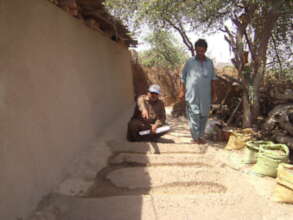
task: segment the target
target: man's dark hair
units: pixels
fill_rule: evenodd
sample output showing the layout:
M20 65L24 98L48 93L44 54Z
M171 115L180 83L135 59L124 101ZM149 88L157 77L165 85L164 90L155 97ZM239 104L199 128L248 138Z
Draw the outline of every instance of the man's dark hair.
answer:
M207 40L202 39L198 39L195 43L195 47L203 47L207 49L208 45L206 41Z

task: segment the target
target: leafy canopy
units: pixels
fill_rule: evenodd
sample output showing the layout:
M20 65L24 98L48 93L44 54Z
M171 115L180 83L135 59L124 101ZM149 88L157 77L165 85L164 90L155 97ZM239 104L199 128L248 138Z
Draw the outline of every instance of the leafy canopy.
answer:
M165 31L154 31L149 34L144 40L150 45L150 49L139 53L139 59L142 64L149 67L158 67L166 69L172 69L180 67L183 65L187 58L187 55L183 48L179 47L177 41L172 34Z
M130 27L133 32L138 31L144 24L154 29L163 30L167 31L171 29L179 33L185 46L189 49L192 54L194 49L193 44L190 40L189 33L191 32L196 33L212 31L216 31L224 28L225 21L239 19L242 15L247 14L249 24L247 28L253 38L257 28L266 23L262 20L269 18L267 13L279 13L277 22L274 26L274 31L277 41L286 42L285 35L292 29L293 9L293 0L287 0L213 0L128 0L106 0L105 5L110 10L113 15L118 17L126 23ZM263 26L263 32L267 28ZM271 43L269 48L272 48Z

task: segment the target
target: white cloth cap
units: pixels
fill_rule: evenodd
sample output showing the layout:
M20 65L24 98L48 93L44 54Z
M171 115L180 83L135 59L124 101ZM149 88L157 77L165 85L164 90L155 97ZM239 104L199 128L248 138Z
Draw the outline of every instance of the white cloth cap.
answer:
M152 84L149 88L148 91L154 93L160 94L160 86L156 84Z

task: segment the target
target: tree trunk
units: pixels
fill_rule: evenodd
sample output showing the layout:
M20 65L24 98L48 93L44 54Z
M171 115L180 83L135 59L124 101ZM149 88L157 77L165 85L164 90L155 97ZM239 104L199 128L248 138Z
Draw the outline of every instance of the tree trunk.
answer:
M254 43L253 47L254 48L254 55L255 55L252 67L253 67L253 87L254 93L252 99L252 107L251 105L252 116L251 120L254 121L259 114L260 109L259 100L259 89L263 81L266 69L266 60L267 52L269 41L272 35L272 31L277 21L279 16L278 12L274 11L274 9L265 9L264 16L260 19L260 23L254 26L255 30Z
M245 128L250 128L252 124L251 121L251 107L249 99L247 90L243 90L242 99L243 106L243 110L242 127Z
M227 26L224 31L228 34L224 37L231 47L235 56L232 62L238 71L242 82L243 90L243 94L242 98L243 104L243 127L251 127L252 123L257 117L259 114L259 89L264 77L266 61L266 54L269 40L272 34L272 31L280 15L278 9L281 3L273 4L271 8L267 5L261 5L257 4L244 4L245 12L239 16L235 15L231 18L233 23L236 27L236 33L229 30ZM251 64L247 67L247 55L244 60L242 55L245 55L244 45L247 45L252 59ZM251 30L253 30L254 34L251 34ZM250 18L258 18L252 20Z
M258 116L260 111L259 94L259 86L261 85L253 85L253 97L250 98L252 99L251 106L251 121L255 121L257 117Z

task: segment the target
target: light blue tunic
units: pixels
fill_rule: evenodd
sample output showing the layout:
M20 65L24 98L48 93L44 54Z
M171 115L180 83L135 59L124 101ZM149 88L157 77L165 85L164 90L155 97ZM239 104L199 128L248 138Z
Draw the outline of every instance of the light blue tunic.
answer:
M202 116L208 116L209 111L211 102L211 80L215 80L216 78L214 71L213 61L207 57L205 61L200 61L194 57L191 57L186 63L183 70L181 75L181 79L185 87L185 99L191 110L193 114L199 114Z

